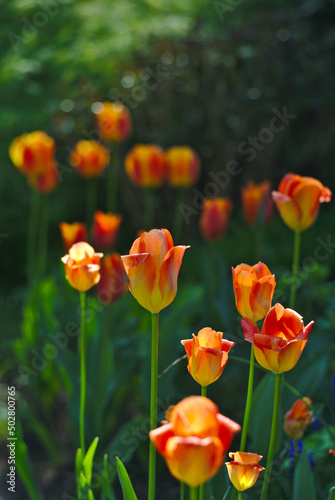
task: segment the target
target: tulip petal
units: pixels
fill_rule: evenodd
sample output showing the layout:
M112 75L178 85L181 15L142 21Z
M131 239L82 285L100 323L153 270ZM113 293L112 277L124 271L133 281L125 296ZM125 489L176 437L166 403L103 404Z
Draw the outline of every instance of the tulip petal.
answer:
M159 289L161 293L162 299L163 308L168 306L172 302L176 295L177 291L177 281L178 275L184 254L185 250L190 246L177 246L170 249L167 254L165 258L160 270L159 285Z
M134 268L136 267L143 262L148 257L149 253L142 253L138 254L133 254L129 255L121 256L121 258L125 266L129 268Z
M164 454L166 450L166 444L169 438L173 437L175 435L174 432L173 427L171 423L167 423L158 428L153 430L149 432L149 436L155 447L159 453Z
M227 451L236 433L241 431L241 426L237 423L222 414L218 414L217 419L219 426L219 439L221 440L224 450L224 454Z
M245 340L251 343L253 343L255 334L259 334L260 332L258 328L253 321L246 317L242 317L241 322L242 328L244 332Z

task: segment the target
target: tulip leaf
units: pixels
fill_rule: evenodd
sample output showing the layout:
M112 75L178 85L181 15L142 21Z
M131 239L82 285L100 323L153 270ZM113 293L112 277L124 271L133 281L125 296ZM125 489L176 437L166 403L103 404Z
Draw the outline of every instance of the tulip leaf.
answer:
M92 473L92 469L94 456L99 439L97 436L93 441L88 450L83 460L82 465L87 481L87 484L90 485L91 483Z
M329 490L328 499L326 500L335 500L335 486L333 487Z
M228 500L230 494L232 489L232 485L231 487L230 485L226 492L222 500Z
M302 500L300 499L316 500L317 498L314 484L312 468L311 467L307 451L303 450L298 460L294 475L293 490L293 495L292 500Z
M121 485L123 493L124 500L137 500L137 498L133 488L129 477L125 467L121 461L117 456L116 458L116 462L118 475Z
M83 456L82 449L78 447L75 459L76 473L76 477L79 478L82 468L83 460Z

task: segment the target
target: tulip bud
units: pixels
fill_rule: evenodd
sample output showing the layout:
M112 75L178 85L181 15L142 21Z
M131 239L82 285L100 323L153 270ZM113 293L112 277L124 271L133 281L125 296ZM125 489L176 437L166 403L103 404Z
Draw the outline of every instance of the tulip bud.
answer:
M199 223L201 233L204 239L208 241L214 241L219 239L225 235L227 229L228 223L232 208L232 202L226 198L214 198L212 199L204 200Z
M163 182L165 175L165 162L163 150L159 146L138 144L128 153L125 159L125 169L130 179L137 185L141 187L159 187Z
M65 275L71 286L79 291L87 291L99 282L100 276L99 272L100 270L100 259L104 255L101 253L95 253L93 248L87 242L80 242L73 245L70 249L68 254L61 259L65 266Z
M120 142L126 139L130 135L132 128L132 123L130 114L128 108L120 102L105 102L97 104L95 112L98 128L102 135L103 139L107 141Z
M304 397L303 399L299 399L295 402L290 410L285 414L284 421L284 429L287 435L294 439L300 439L303 437L306 427L314 420L313 413L306 404L306 401L309 405L312 403L309 397Z
M93 177L101 175L106 168L109 162L109 153L107 149L99 143L95 141L81 140L76 145L71 154L70 160L72 165L77 171L80 176L85 177Z
M128 282L121 257L118 253L112 253L114 254L104 256L103 260L102 260L100 272L101 276L96 288L98 300L106 305L114 303L122 297L126 293L128 286Z
M122 220L122 216L110 213L103 213L102 210L94 213L94 221L92 231L92 235L94 246L98 249L105 250L109 249L115 245L118 237L119 228Z
M228 457L233 458L233 461L225 463L231 482L238 491L243 491L252 487L256 482L259 476L259 472L266 469L258 464L258 463L263 456L254 453L242 452L230 452Z
M83 241L87 241L86 225L81 223L74 223L70 224L63 222L59 224L61 235L65 249L68 252L71 247L76 243Z
M30 133L24 134L14 139L10 145L9 152L10 157L15 166L25 174L38 175L44 175L51 170L54 164L54 160L55 144L53 139L45 133L41 131L35 131Z
M248 224L252 227L254 226L256 222L261 210L266 208L266 204L269 197L270 189L270 182L266 181L258 185L256 185L253 181L249 181L246 187L241 187L243 213Z
M186 146L182 147L175 146L171 148L165 153L166 169L166 177L169 184L174 187L188 187L194 185L198 178L200 173L200 160L198 156L191 148Z

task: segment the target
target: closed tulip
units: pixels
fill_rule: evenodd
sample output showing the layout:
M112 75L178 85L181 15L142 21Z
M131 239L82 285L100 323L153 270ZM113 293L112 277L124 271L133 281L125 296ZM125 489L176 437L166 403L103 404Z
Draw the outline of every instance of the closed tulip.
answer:
M290 173L285 176L280 183L278 191L273 191L272 196L279 212L286 225L297 232L303 231L312 225L316 218L319 210L320 203L330 201L332 194L328 187L323 186L321 182L311 177L304 177Z
M219 413L217 406L207 398L199 396L190 396L178 403L169 414L167 423L149 433L150 438L159 453L163 456L172 475L192 487L196 487L202 484L215 475L223 463L223 456L228 449L235 434L241 430L240 425Z
M214 382L220 377L228 360L228 353L235 343L223 339L223 333L215 331L208 327L200 330L197 336L193 334L193 339L182 340L181 342L185 349L188 359L188 371L192 376L201 386L205 387Z
M15 166L25 174L41 175L51 170L54 163L55 144L53 139L44 132L40 131L35 131L30 133L24 134L14 139L10 145L9 152L10 157Z
M100 260L104 254L100 253L95 253L94 249L86 242L78 242L71 247L68 254L61 259L65 266L65 274L66 278L72 287L79 291L83 292L88 290L98 283L100 276L99 272L100 270Z
M306 344L313 321L305 327L301 316L296 312L290 309L285 309L282 305L277 303L270 310L267 314L264 320L261 332L254 323L250 319L245 317L241 319L242 327L244 332L245 340L253 344L256 359L261 366L276 373L282 373L290 370L295 366L299 359Z
M158 187L163 183L165 176L165 162L163 150L158 145L148 145L138 144L128 153L125 159L125 168L128 175L133 183L141 187Z
M204 239L208 241L215 241L221 238L225 235L227 229L228 223L232 208L232 202L226 198L215 198L204 200L199 223L201 233Z
M108 165L110 156L108 150L97 141L81 140L76 144L74 149L71 154L70 160L72 165L77 171L80 176L85 177L93 177L101 175L105 170Z
M104 140L116 142L120 142L126 139L130 134L132 130L132 120L128 108L120 102L104 102L97 105L96 110L96 117L99 130Z
M200 171L200 160L198 156L190 147L184 146L175 146L166 151L165 155L166 167L166 177L169 184L174 187L185 187L192 186L198 179Z
M284 421L284 429L287 435L294 439L300 439L303 437L306 427L314 420L313 413L309 408L306 403L306 402L310 405L312 402L310 398L304 397L303 399L299 399L295 402L290 410L285 414Z
M100 272L101 276L96 288L98 300L106 305L114 303L124 295L128 288L128 282L120 254L116 253L104 256L103 260L102 260Z
M171 235L168 230L164 229L160 230L154 229L148 232L145 232L138 238L134 241L128 256L122 256L123 263L130 282L129 289L141 306L153 313L157 313L166 307L172 302L176 295L177 289L177 280L182 260L184 253L188 246L174 246Z
M34 189L43 194L48 194L53 191L57 188L59 184L58 175L58 168L55 162L49 170L42 174L37 175L31 174L33 175L28 175L28 182Z
M241 188L242 200L242 204L244 216L248 224L252 227L254 226L256 222L262 208L265 210L266 201L269 196L270 192L270 182L265 181L257 186L253 181L249 181L247 186Z
M255 322L263 319L271 307L272 299L275 286L275 276L270 271L266 265L261 262L252 266L245 264L239 264L236 268L232 268L233 280L233 285L236 305L237 309L242 316L246 317Z
M226 462L226 465L231 482L238 491L243 491L252 487L256 482L259 476L259 472L266 469L258 464L262 456L254 453L242 452L230 452L228 456L234 460L230 462Z
M122 216L115 214L99 211L94 213L94 219L92 231L92 235L94 246L98 249L105 250L109 249L115 245L118 237L119 229L122 220Z
M86 225L81 223L74 223L70 224L63 222L59 224L59 226L63 243L67 253L71 247L76 243L83 241L87 241Z

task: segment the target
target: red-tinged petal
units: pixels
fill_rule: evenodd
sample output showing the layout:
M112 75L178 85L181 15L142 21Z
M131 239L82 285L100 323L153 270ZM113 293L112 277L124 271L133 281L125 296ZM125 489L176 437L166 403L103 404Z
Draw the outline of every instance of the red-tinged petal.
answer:
M254 345L255 345L261 349L265 348L270 349L274 351L279 351L285 347L288 343L288 342L285 338L281 337L277 337L263 334L255 334L254 337Z
M260 332L258 328L253 321L248 318L244 317L241 320L241 322L242 328L244 332L245 340L251 343L253 343L255 334L259 334Z
M272 196L273 200L276 204L280 204L289 202L291 201L291 197L286 194L276 191L272 191Z
M185 340L181 340L181 343L184 347L188 358L190 358L192 354L192 346L193 340L191 339L187 339Z
M169 250L163 263L160 270L159 285L159 289L161 293L162 298L162 302L160 306L161 309L166 307L172 302L176 295L177 291L177 281L178 275L184 254L185 250L190 246L178 246L172 248Z
M136 267L140 264L144 262L144 260L148 257L149 253L143 253L139 254L136 254L121 256L121 258L123 262L125 267L131 268L135 268Z
M241 426L237 423L221 414L217 414L217 419L219 427L219 434L218 436L223 446L224 453L226 453L230 446L235 434L241 431Z
M326 202L330 202L332 197L332 193L330 189L326 187L323 187L320 197L319 202L320 200L320 203Z
M228 360L228 354L224 352L218 351L204 347L200 347L200 361L196 373L196 377L195 377L199 384L205 387L214 382L219 378L222 373L224 367Z
M155 447L159 453L164 454L166 450L166 446L167 440L175 435L174 432L173 427L171 423L167 423L158 428L153 430L149 432L149 436Z
M225 351L225 352L229 353L231 348L235 345L235 342L233 342L223 339L221 342L221 351Z

